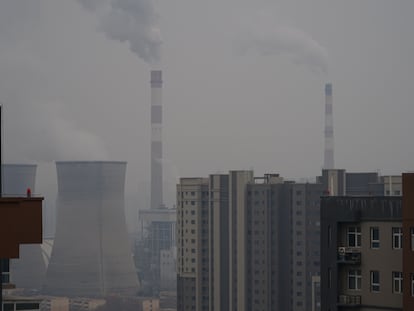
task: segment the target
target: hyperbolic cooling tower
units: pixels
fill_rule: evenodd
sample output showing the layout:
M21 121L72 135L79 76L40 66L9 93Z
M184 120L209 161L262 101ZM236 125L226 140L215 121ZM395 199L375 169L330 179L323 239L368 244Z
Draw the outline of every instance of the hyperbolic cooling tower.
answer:
M153 70L151 73L151 131L152 129L151 136L151 209L157 209L163 207L163 198L162 155L162 71L158 70Z
M57 206L57 224L54 245L47 273L44 292L50 295L92 297L100 297L110 294L117 294L127 296L136 294L139 285L129 245L124 212L124 188L126 168L126 162L57 162L58 191Z
M334 139L333 116L333 102L332 87L331 83L325 85L325 130L324 135L325 139L324 162L323 169L334 169Z
M36 173L37 166L29 164L3 164L3 192L4 196L26 196L27 187L31 189L32 193L34 192Z
M46 271L46 265L42 255L42 250L41 245L37 244L20 245L20 257L17 259L11 259L10 266L11 280L18 288L33 289L40 290L44 279ZM31 189L32 194L35 194L35 182L37 166L28 164L3 164L3 194L7 197L26 196L27 188Z

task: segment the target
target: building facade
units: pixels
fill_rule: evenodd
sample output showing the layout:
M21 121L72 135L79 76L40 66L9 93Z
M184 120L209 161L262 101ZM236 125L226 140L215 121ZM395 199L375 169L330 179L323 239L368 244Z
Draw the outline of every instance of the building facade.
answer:
M402 209L400 197L323 197L321 204L321 262L321 287L322 311L347 310L402 310L403 277L402 268L402 249L403 245L402 232Z
M402 188L403 196L402 200L403 216L403 221L402 225L403 229L403 303L404 311L414 310L414 173L407 173L402 175Z
M181 178L180 183L177 187L177 290L177 310L209 310L208 296L209 290L208 286L209 282L208 255L209 251L208 244L208 205L209 201L208 182L208 178Z
M316 294L312 296L313 281L319 277L319 238L320 232L319 209L319 199L323 192L323 184L299 184L285 181L277 174L268 174L263 177L255 178L252 171L231 171L227 174L211 175L207 178L181 178L177 190L177 310L264 310L309 310L313 300L315 306L320 306L319 299L315 300Z

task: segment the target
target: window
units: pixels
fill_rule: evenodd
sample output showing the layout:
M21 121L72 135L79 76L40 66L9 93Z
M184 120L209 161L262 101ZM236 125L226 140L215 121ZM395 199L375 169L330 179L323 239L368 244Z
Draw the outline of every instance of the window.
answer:
M393 227L392 230L393 245L393 249L402 249L402 228L400 227Z
M410 276L411 280L411 296L414 297L414 276L413 272Z
M411 240L411 250L414 251L414 228L412 227L410 228Z
M331 268L328 268L328 288L331 288L332 286L332 272Z
M361 229L360 227L352 226L353 227L348 227L347 237L348 239L348 246L351 247L361 247Z
M2 282L6 284L10 282L10 263L9 259L0 259L0 263L2 270Z
M396 293L400 293L400 295L403 291L403 289L402 285L403 279L402 272L393 272L393 292Z
M328 247L332 246L331 245L332 239L332 231L331 226L328 226Z
M360 290L361 288L361 281L362 279L361 274L361 270L351 269L348 272L348 289L355 290Z
M370 229L371 247L373 249L378 249L380 247L380 243L379 228L377 227L371 227Z
M379 271L372 271L370 272L371 278L371 292L379 292L380 290L380 275Z

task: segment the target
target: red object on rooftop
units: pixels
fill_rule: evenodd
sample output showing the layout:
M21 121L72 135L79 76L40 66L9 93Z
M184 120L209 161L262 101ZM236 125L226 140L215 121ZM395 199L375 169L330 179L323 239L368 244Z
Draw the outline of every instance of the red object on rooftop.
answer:
M27 188L26 194L27 192L27 197L30 198L31 196L31 189L29 188Z

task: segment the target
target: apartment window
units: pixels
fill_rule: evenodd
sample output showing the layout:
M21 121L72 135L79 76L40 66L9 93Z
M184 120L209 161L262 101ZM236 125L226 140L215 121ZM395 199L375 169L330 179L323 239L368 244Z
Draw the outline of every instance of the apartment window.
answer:
M347 237L348 239L348 246L351 247L361 247L361 228L356 226L351 226L353 227L348 227Z
M393 292L396 293L402 293L403 291L403 277L402 272L393 272Z
M400 227L393 227L392 230L393 245L393 249L401 249L402 247L402 228Z
M371 278L371 291L374 292L379 292L380 290L380 275L379 271L372 271L370 272Z
M411 250L414 251L414 228L412 227L410 228L411 244Z
M331 245L332 239L332 231L331 226L328 226L328 247L332 246Z
M370 229L371 247L373 249L378 249L380 247L380 243L379 228L377 227L371 227Z
M410 274L411 282L411 296L414 297L414 274L412 274L414 273Z
M331 288L332 286L332 272L331 268L328 268L328 288Z
M5 283L9 283L10 281L10 263L9 259L0 259L0 263L2 270L2 282Z
M361 281L362 279L361 274L361 270L354 269L350 269L348 272L348 289L355 290L360 290L361 288Z

